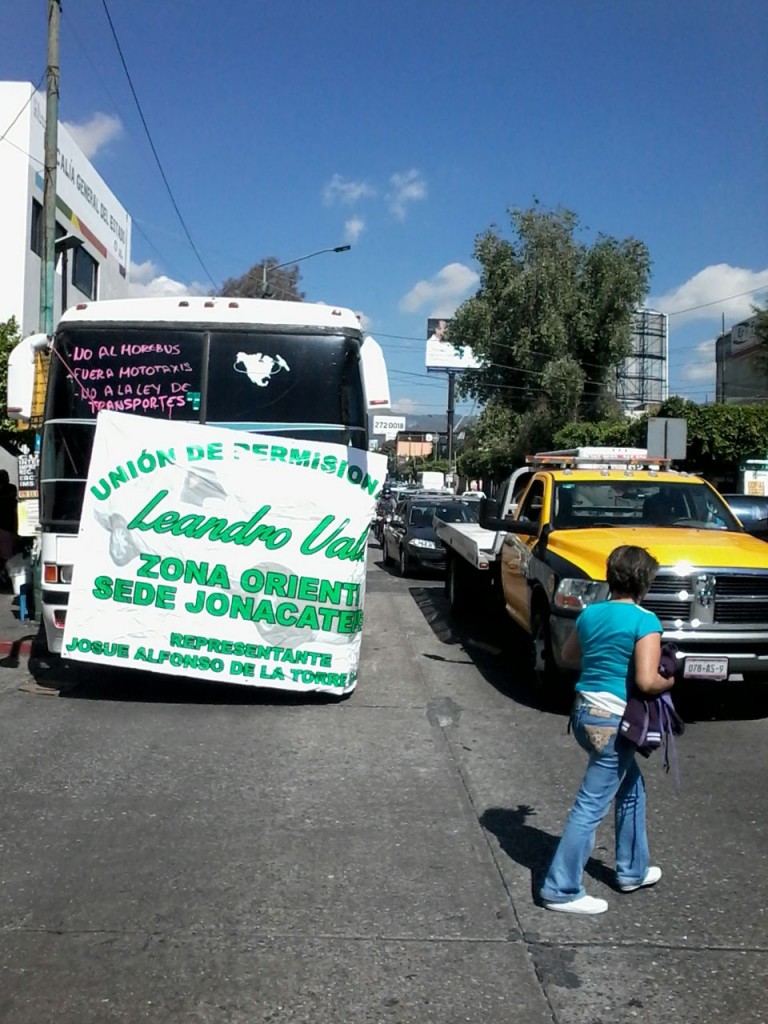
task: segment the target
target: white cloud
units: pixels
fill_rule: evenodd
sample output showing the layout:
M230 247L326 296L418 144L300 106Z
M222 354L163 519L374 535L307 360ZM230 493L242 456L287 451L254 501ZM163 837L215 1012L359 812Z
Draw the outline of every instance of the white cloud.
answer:
M402 415L412 414L420 409L420 403L413 399L408 397L404 397L393 400L391 407L391 412Z
M390 183L392 190L387 196L390 209L397 219L402 220L406 217L406 208L409 203L425 199L427 195L427 188L426 183L415 168L408 171L396 173L391 176Z
M103 147L113 140L121 137L123 133L123 126L121 121L118 117L98 112L87 121L81 124L70 122L61 122L88 159L92 159Z
M352 205L362 199L375 197L377 193L374 187L363 181L348 181L338 174L334 174L330 181L323 187L323 200L326 205L332 205L337 202L347 205Z
M131 263L129 274L129 297L169 297L189 295L206 295L206 288L196 281L188 285L164 275L158 273L158 269L151 259L139 264Z
M677 327L686 322L725 317L731 324L750 317L753 305L759 302L759 294L755 289L768 289L768 268L758 271L722 264L707 266L681 285L660 296L651 298L649 306L669 314L675 314L670 326Z
M695 348L690 360L683 368L682 375L684 380L691 382L702 382L711 383L714 388L715 376L715 338L700 342Z
M352 244L356 243L362 233L365 229L365 222L360 216L353 216L345 222L344 232L345 242Z
M424 311L431 317L450 317L469 291L479 283L479 275L469 267L460 263L452 263L445 266L429 280L420 280L400 301L399 306L400 312L413 313Z

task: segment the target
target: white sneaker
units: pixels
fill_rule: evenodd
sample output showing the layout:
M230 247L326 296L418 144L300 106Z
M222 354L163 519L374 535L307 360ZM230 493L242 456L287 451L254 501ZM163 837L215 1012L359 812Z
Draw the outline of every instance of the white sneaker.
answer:
M648 868L643 879L640 883L627 885L620 885L619 888L621 892L627 893L635 891L643 887L647 887L655 885L662 878L662 871L660 867L656 866L652 866Z
M558 902L544 901L543 906L548 910L574 914L593 915L602 914L608 910L608 902L603 899L593 897L585 894L584 896L567 902Z

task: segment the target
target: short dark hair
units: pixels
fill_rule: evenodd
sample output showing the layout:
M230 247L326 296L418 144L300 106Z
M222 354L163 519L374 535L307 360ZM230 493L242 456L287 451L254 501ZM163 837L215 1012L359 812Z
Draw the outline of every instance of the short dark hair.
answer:
M658 561L644 548L632 545L623 545L614 549L610 554L607 561L607 580L611 593L631 597L638 602L647 593L659 567Z

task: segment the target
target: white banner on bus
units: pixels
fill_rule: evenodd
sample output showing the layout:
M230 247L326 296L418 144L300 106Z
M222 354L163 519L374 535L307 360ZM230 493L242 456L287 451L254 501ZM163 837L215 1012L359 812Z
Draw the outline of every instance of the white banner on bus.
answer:
M300 691L348 692L355 687L361 644L368 526L375 510L375 497L386 474L386 457L334 444L315 443L103 411L98 418L82 516L64 638L64 656L78 660L217 681Z

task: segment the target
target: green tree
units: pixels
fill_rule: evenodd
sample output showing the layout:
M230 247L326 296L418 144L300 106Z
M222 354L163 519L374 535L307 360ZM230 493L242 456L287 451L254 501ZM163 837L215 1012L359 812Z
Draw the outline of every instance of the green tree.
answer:
M765 307L753 306L752 310L755 317L755 331L764 349L768 351L768 304Z
M0 324L0 443L8 443L17 444L26 443L31 445L34 440L34 431L20 431L18 427L18 421L8 418L7 410L8 359L12 350L21 339L18 324L14 316L7 321Z
M680 467L730 488L735 486L740 464L747 458L768 458L768 404L741 405L729 404L700 405L674 395L653 414L660 417L683 418L687 424L687 455ZM554 448L570 448L588 445L646 446L648 416L636 420L583 422L564 425L554 436Z
M15 421L9 420L7 416L7 392L8 370L8 359L11 352L20 339L19 326L14 316L7 321L0 324L0 430L6 431L15 427Z
M299 290L300 268L294 264L278 268L279 260L274 257L268 257L253 266L240 277L227 279L222 286L221 295L227 297L259 298L264 296L264 281L266 275L267 293L268 297L289 301L304 301L305 293Z
M557 426L580 419L599 419L605 407L616 366L629 352L632 313L647 294L651 262L645 243L632 238L619 240L600 233L590 246L578 240L579 221L575 213L564 209L548 211L536 205L529 210L511 209L510 214L514 237L510 241L492 229L477 238L474 254L482 268L480 290L456 311L447 340L470 346L482 365L462 375L461 392L485 402L500 398L521 417L519 452L549 441Z
M488 403L475 424L467 428L465 441L457 457L457 470L460 476L498 481L508 475L516 460L516 444L520 423L520 416L509 408L503 400L497 398Z

